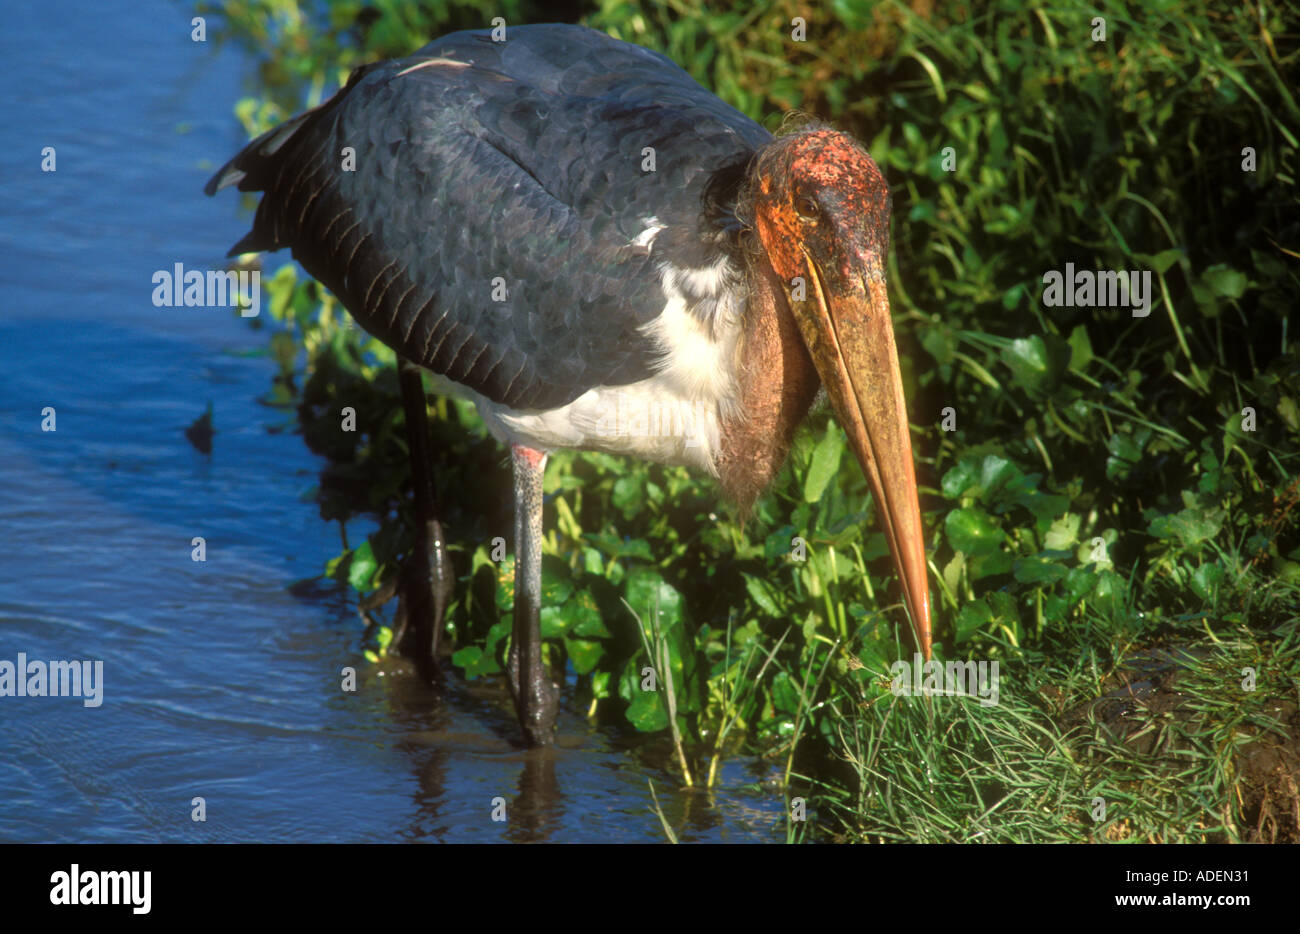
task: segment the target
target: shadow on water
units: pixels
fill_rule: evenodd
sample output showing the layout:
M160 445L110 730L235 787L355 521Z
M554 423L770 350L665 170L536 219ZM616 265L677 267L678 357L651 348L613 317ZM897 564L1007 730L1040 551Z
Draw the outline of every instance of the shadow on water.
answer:
M716 795L680 792L651 745L596 729L566 710L555 750L521 751L506 696L493 684L455 682L444 702L398 660L370 667L359 656L360 627L349 595L329 584L299 585L338 552L338 534L303 497L323 466L295 435L282 431L286 414L257 404L275 373L262 333L228 310L154 308L150 300L154 270L218 266L248 220L200 193L209 172L242 142L230 110L248 66L235 49L205 48L189 41L189 11L181 4L147 0L122 16L100 17L98 4L86 0L15 12L0 40L12 76L38 72L48 78L5 97L8 120L0 121L0 274L7 300L0 318L0 549L0 658L103 660L103 704L87 708L79 698L0 697L0 841L120 842L642 841L663 839L646 783L651 777L669 822L684 840L780 840L781 798L760 792L753 762L730 761ZM183 433L211 402L216 433L210 456L195 451ZM46 144L58 150L57 172L41 173L39 153ZM357 667L358 691L340 691L342 667ZM191 560L193 537L206 539L206 561ZM56 431L40 430L45 407L56 411ZM203 798L206 821L192 820L196 798Z

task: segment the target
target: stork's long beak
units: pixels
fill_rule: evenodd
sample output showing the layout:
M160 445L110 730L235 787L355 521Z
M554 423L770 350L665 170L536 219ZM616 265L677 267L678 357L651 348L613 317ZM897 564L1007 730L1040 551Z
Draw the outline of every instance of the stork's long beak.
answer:
M807 301L792 304L803 338L854 452L871 486L919 645L926 659L931 655L931 621L923 535L903 387L883 273L874 271L839 291L829 287L816 264L805 252L809 277Z

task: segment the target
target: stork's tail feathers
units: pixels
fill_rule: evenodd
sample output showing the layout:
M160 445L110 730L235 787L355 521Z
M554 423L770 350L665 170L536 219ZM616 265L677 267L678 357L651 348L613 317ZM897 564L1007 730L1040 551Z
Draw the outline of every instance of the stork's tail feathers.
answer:
M266 191L273 185L282 167L286 146L300 131L328 112L344 98L347 92L371 70L389 64L381 62L359 67L352 72L346 85L327 101L265 132L247 145L209 179L203 189L209 197L234 184L242 191ZM233 246L227 255L232 256L243 253L277 249L282 245L258 236L257 224L253 231Z
M319 108L306 112L278 126L256 138L214 174L204 187L204 193L210 196L235 183L243 191L261 191L265 189L278 164L277 154L288 140L297 132L300 127L316 113Z

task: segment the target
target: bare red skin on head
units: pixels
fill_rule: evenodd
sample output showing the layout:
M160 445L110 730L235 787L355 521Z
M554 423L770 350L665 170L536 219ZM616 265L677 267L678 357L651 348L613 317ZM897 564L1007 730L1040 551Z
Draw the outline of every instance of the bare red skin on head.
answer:
M788 283L803 271L804 261L800 240L801 225L790 199L773 195L777 187L771 174L765 173L758 178L758 196L755 214L755 224L769 262L777 275Z
M850 135L829 129L816 129L777 138L760 154L755 168L754 223L773 271L787 282L805 272L804 250L815 251L814 229L821 227L828 236L840 235L842 248L834 252L836 279L847 280L853 275L853 255L883 256L887 241L890 200L888 185L876 164ZM815 224L801 219L795 205L799 196L823 196L819 200L833 204L833 215L821 217Z
M745 510L771 481L787 455L795 428L808 410L820 382L782 287L802 275L809 298L814 292L804 251L841 272L823 285L830 289L854 281L854 253L883 246L888 220L889 190L879 169L851 135L819 128L776 138L759 155L751 177L752 218L763 252L752 274L740 386L740 414L724 427L718 470L728 496ZM835 216L825 215L814 225L800 218L795 199L822 193L835 205Z

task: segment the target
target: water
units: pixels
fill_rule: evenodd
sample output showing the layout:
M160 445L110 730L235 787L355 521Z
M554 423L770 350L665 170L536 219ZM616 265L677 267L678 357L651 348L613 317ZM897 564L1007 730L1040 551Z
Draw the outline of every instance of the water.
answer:
M231 109L252 70L236 48L192 43L186 6L151 0L108 11L93 0L15 6L0 33L6 117L0 124L0 284L0 659L98 659L104 662L104 704L89 709L77 698L0 698L0 841L662 841L646 782L652 778L668 819L684 841L779 840L780 797L747 792L758 766L732 759L715 795L679 791L659 754L594 729L571 711L562 716L556 750L522 751L500 690L457 683L445 703L419 684L403 662L367 667L358 654L360 626L346 593L327 585L290 586L315 575L338 550L338 534L303 497L322 465L291 432L276 432L285 416L258 404L274 372L264 336L227 309L155 308L150 301L155 270L214 267L248 227L233 198L206 200L200 191L209 174L243 142ZM195 451L182 432L212 402L217 432L210 457ZM340 669L350 664L361 673L356 694L339 691ZM55 147L57 172L39 171L45 146ZM193 537L206 539L207 561L191 561ZM206 822L190 819L196 796L205 799ZM41 431L44 408L55 410L56 431ZM504 799L507 820L492 820L497 798Z

